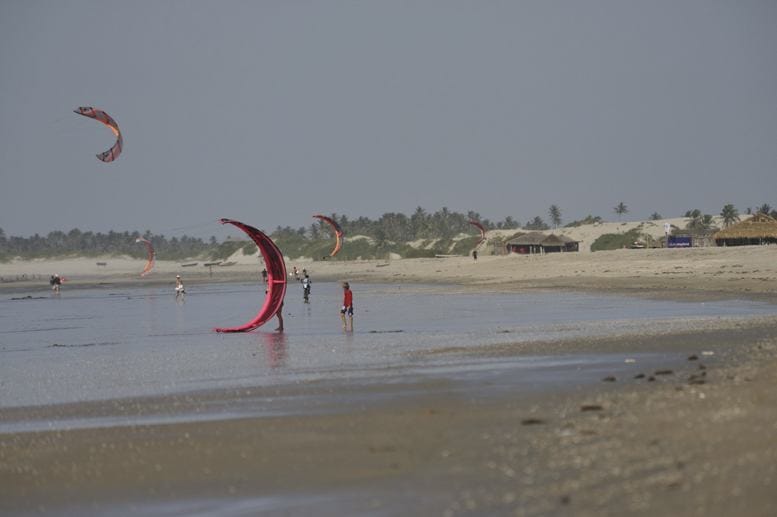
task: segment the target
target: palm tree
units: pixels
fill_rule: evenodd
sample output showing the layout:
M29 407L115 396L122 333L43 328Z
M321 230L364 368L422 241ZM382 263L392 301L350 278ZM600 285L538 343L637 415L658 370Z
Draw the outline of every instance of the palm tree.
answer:
M733 204L726 204L723 208L720 214L723 219L724 227L728 227L735 222L739 221L739 216L738 211Z
M694 218L687 224L686 229L692 233L697 235L700 234L706 234L710 232L713 228L713 218L710 214L706 214Z
M510 216L507 216L504 220L501 226L505 229L514 229L520 227L520 224L516 221Z
M771 207L770 205L766 203L759 207L758 206L757 212L769 215L771 211Z
M537 216L526 224L525 228L531 230L544 230L548 229L547 224L543 221L541 217Z
M551 221L555 228L559 228L557 227L562 223L561 210L557 205L554 204L549 207L548 213L550 217Z
M614 206L614 211L618 216L618 217L620 221L622 215L627 213L629 212L628 208L626 204L622 202L618 202L620 203L615 207Z
M657 212L651 213L650 220L658 220L663 219L662 215Z

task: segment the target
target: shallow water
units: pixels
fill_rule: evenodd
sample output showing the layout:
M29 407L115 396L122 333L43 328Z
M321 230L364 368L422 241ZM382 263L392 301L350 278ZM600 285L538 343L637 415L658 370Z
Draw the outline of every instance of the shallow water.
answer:
M580 369L623 363L623 357L611 354L538 357L492 360L450 355L421 355L417 353L452 347L476 347L488 344L612 334L703 318L765 315L777 313L774 305L747 301L694 303L658 301L599 295L559 293L475 294L437 286L354 285L356 332L343 333L339 317L341 290L336 283L316 283L309 304L303 304L301 286L290 284L284 309L286 330L282 335L264 330L246 334L215 334L211 327L239 324L251 318L264 297L255 284L215 284L190 287L184 303L177 303L170 288L136 287L65 290L60 296L15 300L9 296L0 301L0 408L31 406L242 387L273 386L317 382L406 383L455 377L464 382L478 382L518 367L529 385L539 388L553 382L569 382Z

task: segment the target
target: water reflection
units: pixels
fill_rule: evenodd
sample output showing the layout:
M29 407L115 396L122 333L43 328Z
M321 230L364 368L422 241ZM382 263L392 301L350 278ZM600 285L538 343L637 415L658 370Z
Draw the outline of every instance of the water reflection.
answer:
M270 368L278 368L286 366L287 354L287 340L286 335L282 332L269 333L267 332L261 332L259 335L264 347L267 363Z

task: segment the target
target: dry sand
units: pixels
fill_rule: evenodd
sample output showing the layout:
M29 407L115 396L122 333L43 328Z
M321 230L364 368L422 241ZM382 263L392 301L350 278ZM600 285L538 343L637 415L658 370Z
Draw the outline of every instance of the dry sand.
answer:
M200 497L226 501L287 494L333 494L340 504L299 506L292 514L533 515L777 515L777 317L747 321L721 321L707 329L539 344L557 352L624 350L686 350L690 359L681 367L645 372L645 378L603 382L600 388L533 396L422 395L383 406L338 414L245 419L208 422L0 435L0 513L21 513L47 509L59 514L71 504L97 512L148 501L166 501ZM290 263L309 270L315 280L346 279L359 282L442 282L477 290L550 289L602 290L671 298L756 298L777 303L777 247L638 250L524 257L519 256L378 261ZM60 273L71 278L71 285L139 281L133 276L143 262L110 263L96 273L93 260L0 265L0 276ZM214 271L214 280L256 279L256 257L246 257L244 263ZM486 348L476 353L499 356L537 353L519 344ZM170 282L179 265L161 263L149 281ZM200 265L199 271L184 269L185 278L194 284L211 279ZM111 412L110 407L84 406L67 409L84 415ZM35 290L41 283L13 282L3 284L14 291ZM181 401L165 396L152 402L158 407L175 407ZM213 403L195 396L188 404ZM457 349L441 353L466 354L473 351ZM61 408L36 409L56 414ZM224 395L224 404L240 394Z

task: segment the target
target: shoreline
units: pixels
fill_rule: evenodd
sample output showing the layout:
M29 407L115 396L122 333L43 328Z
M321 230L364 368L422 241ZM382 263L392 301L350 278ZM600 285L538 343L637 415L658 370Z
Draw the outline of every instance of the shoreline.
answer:
M288 271L294 266L308 269L314 282L349 280L353 282L456 285L472 290L506 292L549 290L591 291L677 300L730 299L739 298L777 303L777 246L751 246L732 248L714 248L623 250L589 253L560 253L541 256L483 256L477 261L464 257L353 261L286 262ZM68 279L63 285L63 291L81 288L135 286L174 286L175 274L182 274L186 286L210 283L260 281L258 257L241 255L233 266L215 268L212 277L207 270L181 268L178 262L159 261L149 277L139 278L139 261L122 258L107 258L109 270L95 271L95 258L72 258L60 260L41 260L0 263L0 277L6 279L39 274L40 280L0 281L0 293L34 293L38 295L49 291L48 276L55 271Z

